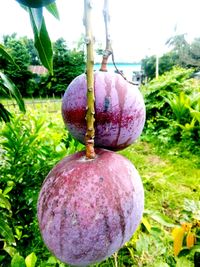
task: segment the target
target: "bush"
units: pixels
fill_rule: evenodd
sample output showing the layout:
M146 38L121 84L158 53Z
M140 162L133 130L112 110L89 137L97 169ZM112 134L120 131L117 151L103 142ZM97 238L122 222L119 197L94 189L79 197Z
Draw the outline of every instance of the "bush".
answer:
M196 153L200 153L197 148L199 146L200 128L200 99L199 95L200 81L190 78L193 71L193 69L184 69L175 67L169 72L167 72L158 78L153 80L141 88L144 94L147 114L147 120L144 132L146 133L145 138L151 138L161 142L161 144L173 145L175 143L179 143L182 148L184 147Z
M12 187L9 193L10 203L12 210L12 217L9 218L9 224L15 236L16 244L16 250L22 252L23 257L27 256L34 248L36 252L39 243L40 245L40 254L43 246L37 224L36 211L38 192L45 177L53 166L65 155L66 151L65 147L61 140L64 134L64 128L58 127L58 120L50 121L44 116L32 111L32 114L22 115L13 118L10 123L5 124L2 128L1 147L1 153L2 159L0 163L1 175L0 188L4 188L7 192L8 185L12 183ZM8 261L7 257L4 257L0 265L5 266Z

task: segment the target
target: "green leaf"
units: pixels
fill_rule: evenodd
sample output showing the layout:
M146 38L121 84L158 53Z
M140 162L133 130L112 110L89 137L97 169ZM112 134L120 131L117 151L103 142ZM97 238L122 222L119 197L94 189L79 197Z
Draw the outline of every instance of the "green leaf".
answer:
M14 244L15 244L15 240L12 230L6 222L1 218L0 219L0 230L1 236L3 236L9 243Z
M36 18L32 10L33 9L29 9L29 13L32 27L34 34L34 36L35 46L37 50L41 61L44 66L48 69L51 74L53 74L53 51L51 41L48 34L45 23L44 17L42 17L42 21L40 30L38 30Z
M12 117L11 113L0 103L0 122L2 120L7 123L8 122L10 122L10 117Z
M3 194L3 195L7 195L13 188L13 185L9 186L8 186L4 189ZM13 184L14 184L14 183L13 182Z
M35 267L35 266L37 259L37 258L34 252L33 252L27 256L25 260L26 267Z
M151 226L147 219L144 217L142 219L142 223L145 227L148 232L152 231L151 230Z
M6 59L12 63L19 69L19 67L15 62L10 54L7 52L5 47L1 44L0 45L0 54Z
M0 205L2 205L7 209L10 211L11 211L11 205L7 198L2 194L0 192Z
M60 19L59 14L56 3L54 3L56 2L52 3L48 5L45 7L55 18L59 20Z
M176 267L181 267L185 266L189 267L193 267L193 263L190 261L185 257L179 257L181 258L177 258Z
M15 99L18 105L20 110L23 112L25 112L26 111L24 102L20 93L20 92L16 86L4 73L0 71L0 76L2 80L3 84Z
M42 26L43 16L43 8L30 8L30 11L32 14L35 24L36 27L38 32L40 32Z
M11 267L26 267L25 262L23 257L17 253L17 255L16 253L12 259L11 263Z
M151 218L159 223L164 226L168 227L172 228L170 227L174 227L177 225L175 224L174 224L172 219L171 219L167 216L158 212L156 212L152 210L145 210L145 213L149 215Z
M198 120L199 124L200 122L200 111L192 109L190 109L190 112L193 117L197 120Z
M169 219L169 218L162 214L153 214L152 213L151 218L159 223L164 226L169 227L175 227L175 224L171 223Z
M160 262L156 262L154 265L154 267L168 267L170 266L166 263L159 261Z
M12 246L8 246L5 242L3 249L5 251L12 257L17 253L17 250Z

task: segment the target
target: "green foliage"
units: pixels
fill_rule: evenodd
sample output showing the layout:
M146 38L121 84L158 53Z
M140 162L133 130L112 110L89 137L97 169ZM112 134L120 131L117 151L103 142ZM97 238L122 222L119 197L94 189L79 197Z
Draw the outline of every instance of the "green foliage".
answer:
M29 13L32 26L34 34L35 46L38 52L41 61L44 66L48 69L51 74L53 74L53 51L51 41L49 37L44 18L42 13L42 9L35 9L29 8Z
M72 51L68 49L65 41L62 37L55 42L54 47L54 54L53 58L54 64L53 69L54 67L54 75L52 76L48 76L44 77L41 83L42 83L43 90L47 91L42 93L45 94L50 94L50 95L54 94L59 96L64 93L67 87L72 80L77 76L84 72L85 64L84 55L83 51L72 50Z
M18 89L15 85L4 73L0 71L0 95L2 95L5 97L13 97L16 101L20 110L24 112L25 112L25 107L24 102L20 93ZM10 121L11 113L6 109L2 103L0 103L0 121L8 122ZM6 50L3 46L4 45L0 45L0 57L1 55L3 59L6 60L11 63L18 68L18 66L14 61L12 57Z
M191 44L188 43L185 38L185 34L180 34L172 37L167 41L167 44L172 47L172 51L176 54L176 64L182 67L189 68L194 68L198 70L199 70L200 66L199 62L200 56L200 38L195 38Z
M166 98L166 101L170 106L176 118L177 122L181 124L185 123L187 119L190 114L190 106L191 102L189 96L187 96L183 91L178 95L177 95L173 93L168 96L168 98Z
M163 115L161 116L171 117L172 113L169 105L166 101L166 97L167 97L172 94L172 93L177 94L181 92L181 90L188 90L187 88L185 89L185 81L189 78L192 73L192 70L183 69L176 67L175 67L170 71L165 73L157 79L154 79L150 82L142 87L142 90L144 94L146 108L147 114L147 120L150 120L157 117L158 116Z
M159 75L161 75L165 73L163 72L170 71L176 64L176 54L173 52L169 52L159 57ZM155 78L156 72L156 57L155 55L148 57L147 57L141 60L141 67L144 73L148 80L151 80Z
M163 75L166 71L170 71L174 66L178 66L184 68L193 68L197 71L200 70L200 65L199 61L200 57L200 38L195 38L193 42L190 44L186 41L185 36L185 34L179 34L181 35L176 35L171 37L166 43L168 45L172 48L171 51L164 54L160 57L159 58L159 75ZM152 56L144 58L141 63L144 74L148 79L149 80L151 80L155 78L156 70L156 57L157 56L153 55Z
M83 149L82 145L75 140L66 132L60 113L48 113L48 107L53 105L45 102L43 106L37 104L32 108L27 104L27 113L19 115L13 117L10 123L1 126L0 150L1 155L0 166L1 172L0 189L0 210L3 222L7 224L12 233L8 232L0 237L2 246L0 252L0 266L5 267L11 266L42 267L59 267L70 266L62 263L49 253L44 245L39 232L36 216L36 206L37 198L42 182L51 168L64 156ZM138 141L132 146L120 152L133 162L142 177L145 190L145 210L144 217L140 226L130 241L116 253L108 259L100 263L93 265L93 267L127 266L174 267L182 262L192 263L195 250L188 251L186 256L181 254L179 259L173 255L173 241L171 233L172 228L180 222L197 219L199 185L198 180L199 175L198 160L194 155L187 154L188 159L181 158L177 151L164 151L159 148L159 155L156 147L145 142ZM188 198L188 202L183 200Z
M200 134L199 113L200 112L199 105L199 81L192 78L190 78L193 71L193 69L184 69L176 67L169 72L165 73L157 79L154 79L142 88L144 94L147 113L147 119L145 127L146 138L150 138L155 140L161 144L169 145L173 145L178 142L180 146L180 149L187 148L195 153L199 153L199 138Z
M31 73L28 69L30 65L40 64L41 55L38 54L34 47L33 40L26 38L28 37L18 38L17 39L16 34L9 36L4 36L4 45L7 51L9 51L12 61L0 56L0 67L9 78L16 84L22 95L26 97L31 96L48 96L57 95L60 97L65 91L70 82L78 75L84 72L85 66L85 58L83 50L70 50L68 49L64 39L59 39L53 44L53 48L48 47L46 44L47 40L43 37L45 39L44 43L41 42L42 38L35 38L38 40L37 44L41 47L37 50L42 50L42 46L46 46L45 53L42 54L46 59L50 58L50 54L54 51L52 62L46 62L49 66L44 65L51 69L50 65L52 65L54 75L48 74L39 75ZM35 24L35 27L41 27L41 31L46 31L43 29L44 21L41 21L41 26ZM13 63L13 61L17 63L18 69ZM51 64L54 60L54 65ZM48 46L51 46L50 42ZM2 95L1 91L0 95Z
M17 250L20 251L20 258L16 256L16 259L13 259L14 262L25 257L32 252L32 248L37 244L42 242L40 238L36 217L36 205L39 189L46 175L59 159L63 157L66 153L65 145L60 142L64 134L64 127L58 131L56 130L60 121L55 117L52 121L48 119L43 115L36 111L33 110L25 115L21 115L12 118L10 122L5 125L2 125L1 136L1 157L2 159L0 163L1 173L0 187L5 188L7 184L12 183L12 189L9 193L10 202L12 209L11 227L17 244ZM6 238L11 237L8 226L4 236L7 234ZM8 261L6 257L3 261ZM27 260L25 258L25 265ZM4 266L3 262L1 266Z
M15 34L14 34L10 36L4 36L4 45L7 50L14 61L18 66L18 69L13 63L8 61L3 58L3 60L2 61L0 57L0 69L4 71L4 72L13 82L17 87L23 96L28 94L27 93L27 84L28 80L32 77L32 72L31 74L28 70L28 66L30 65L30 56L28 50L26 46L27 42L27 38L23 38L17 39Z

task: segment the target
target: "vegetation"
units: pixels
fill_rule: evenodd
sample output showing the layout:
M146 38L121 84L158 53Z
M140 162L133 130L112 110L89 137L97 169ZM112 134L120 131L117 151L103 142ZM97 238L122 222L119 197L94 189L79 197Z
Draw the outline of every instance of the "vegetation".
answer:
M175 67L171 71L164 74L157 79L153 80L142 88L146 101L147 120L145 132L146 130L147 139L154 139L164 145L171 149L174 145L179 145L180 150L188 150L199 155L200 135L200 81L191 77L193 70L191 69L184 69Z
M200 208L199 189L200 163L199 159L200 113L199 81L191 77L194 71L199 70L199 38L190 45L185 41L184 35L171 38L168 43L173 46L172 51L160 58L160 79L153 79L155 71L155 57L148 58L143 61L145 68L145 73L151 81L141 88L146 103L147 113L147 119L144 131L140 139L136 143L120 152L132 161L138 170L142 178L145 191L145 212L140 226L130 241L109 259L93 266L140 266L159 267L200 266ZM0 189L0 266L5 267L25 266L26 267L67 266L56 259L45 247L40 235L36 214L36 206L39 190L44 179L53 166L64 156L83 149L83 146L71 137L64 127L60 112L60 103L57 107L58 113L53 113L51 109L52 103L45 103L41 105L36 103L33 108L27 105L27 114L17 114L16 110L9 110L12 115L10 122L1 122L0 127L1 132L0 143L0 168L1 172ZM37 27L33 14L29 11L32 22L34 34L34 44L40 56L33 50L33 42L23 38L17 39L16 35L4 37L4 46L8 49L20 69L14 68L12 60L6 61L5 56L0 58L0 68L7 76L0 76L1 97L7 88L21 104L17 89L13 91L13 86L8 86L8 77L12 78L21 90L23 96L34 96L50 94L60 94L66 87L69 81L83 71L84 56L82 51L76 50L70 51L63 40L58 40L54 47L54 75L52 62L53 52L43 19L41 29ZM39 64L39 56L42 63L49 71L49 76L38 79L26 70L29 64ZM41 51L40 43L46 47L47 62Z
M60 97L65 91L70 82L78 75L84 72L85 64L85 60L84 51L77 49L72 50L68 49L67 45L64 39L58 39L53 45L53 59L54 63L53 68L53 74L49 73L40 75L30 72L29 67L31 65L41 65L39 56L37 51L35 48L33 40L26 37L22 37L18 38L16 34L12 34L11 36L4 36L3 45L6 50L10 55L13 61L8 61L4 54L0 55L0 70L3 70L7 77L11 79L17 86L21 93L23 97L49 96L56 95ZM1 92L0 91L0 96L3 96Z
M195 38L193 42L190 44L186 41L185 36L185 34L179 34L181 35L176 35L172 37L167 40L166 44L167 46L171 47L171 51L159 57L159 75L161 75L165 73L163 72L169 71L175 66L177 66L185 68L194 68L195 72L200 70L200 65L199 61L200 57L200 38ZM144 58L142 61L142 68L144 72L144 75L150 80L151 80L155 77L156 67L156 57L157 56L153 55L152 56Z
M198 179L200 174L199 169L200 164L199 157L199 81L190 78L191 70L176 68L141 88L145 98L147 113L147 119L144 133L136 143L120 152L132 161L138 170L142 178L145 190L145 212L139 228L130 241L120 250L107 260L94 266L162 266L166 267L189 266L198 266L200 251L200 235L199 192L200 188ZM15 266L20 262L21 266L67 266L55 259L45 248L40 236L36 215L36 203L39 191L43 180L55 163L66 155L84 148L68 134L64 127L60 112L60 103L55 104L58 113L49 112L52 104L47 102L42 105L36 103L33 110L28 104L26 114L13 115L11 122L6 124L1 123L1 156L0 207L2 216L0 220L1 234L0 266Z

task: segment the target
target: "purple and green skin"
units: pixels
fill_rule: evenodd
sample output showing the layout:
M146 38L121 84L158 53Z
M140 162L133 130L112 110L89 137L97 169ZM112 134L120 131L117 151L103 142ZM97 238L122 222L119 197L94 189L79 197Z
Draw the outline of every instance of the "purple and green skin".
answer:
M45 244L54 255L63 262L77 266L86 266L103 260L110 256L121 247L130 239L140 223L142 217L144 206L144 192L141 179L133 164L123 156L108 150L95 148L96 155L95 159L88 160L85 155L85 151L79 152L64 158L53 168L46 178L43 184L39 195L38 204L38 218L40 230Z
M144 126L146 114L143 97L137 86L135 86L128 82L119 74L108 72L96 71L94 75L95 105L95 146L115 150L121 150L132 144L141 134ZM86 92L87 88L86 81L86 74L81 74L72 81L65 92L62 102L62 114L64 122L67 128L72 135L81 142L84 143L85 138L86 126L85 118L87 101Z

